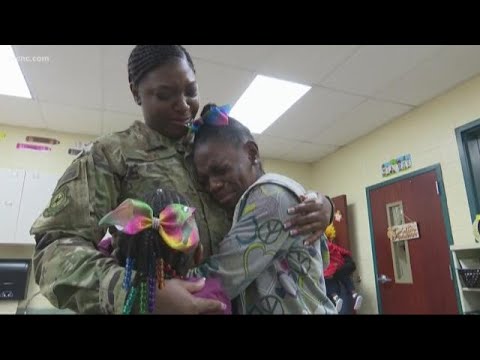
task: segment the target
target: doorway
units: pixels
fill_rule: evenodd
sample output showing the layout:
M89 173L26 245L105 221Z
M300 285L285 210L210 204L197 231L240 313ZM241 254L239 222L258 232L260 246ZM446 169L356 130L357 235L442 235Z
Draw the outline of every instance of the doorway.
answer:
M440 165L436 165L366 188L370 225L373 257L375 270L378 308L380 314L458 314L460 307L458 300L458 289L455 283L453 261L449 248L452 243L450 224ZM406 224L417 227L418 236L406 240L392 236L388 229L393 227L404 228Z

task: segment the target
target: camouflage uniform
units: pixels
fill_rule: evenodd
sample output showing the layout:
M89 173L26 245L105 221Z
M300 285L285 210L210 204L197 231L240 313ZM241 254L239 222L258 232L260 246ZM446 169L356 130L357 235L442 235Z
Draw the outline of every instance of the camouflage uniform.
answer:
M206 257L218 251L218 245L230 228L231 224L225 211L215 204L207 193L203 192L194 177L192 161L186 146L180 141L170 139L148 128L143 122L137 121L129 129L100 138L75 159L59 180L49 205L32 226L31 234L35 236L37 243L34 259L35 279L43 293L55 307L68 308L80 313L121 313L126 293L122 288L124 269L117 264L115 259L105 257L95 248L107 230L99 226L97 221L127 198L137 198L146 192L159 187L175 190L187 196L197 210L196 217Z

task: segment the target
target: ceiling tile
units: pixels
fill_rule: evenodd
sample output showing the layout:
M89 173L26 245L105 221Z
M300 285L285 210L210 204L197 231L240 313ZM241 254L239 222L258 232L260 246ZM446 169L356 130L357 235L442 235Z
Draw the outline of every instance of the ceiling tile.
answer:
M344 62L360 47L355 45L282 45L275 47L273 52L258 66L258 72L264 75L275 77L286 80L303 83L308 85L318 83L327 75Z
M209 102L234 104L258 73L314 85L312 89L263 134L256 136L262 156L279 159L307 162L316 161L319 157L364 135L411 109L408 104L417 106L480 73L480 46L406 46L402 45L384 46L329 45L325 46L299 45L193 45L186 46L194 58L199 85L201 106ZM0 123L37 128L47 127L60 131L96 135L125 129L136 119L142 119L141 108L134 103L129 90L127 76L127 59L134 45L96 45L84 46L14 45L16 56L48 56L48 61L19 63L35 100L0 96Z
M336 121L322 133L318 137L316 142L334 144L338 146L343 146L357 138L365 135L371 132L375 129L412 109L409 106L373 100L367 100Z
M55 130L63 132L83 134L94 135L101 135L102 119L102 112L97 110L89 110L81 108L47 103L40 103L43 116L49 129Z
M20 65L35 98L47 102L66 105L81 106L93 109L100 109L102 105L102 92L101 45L22 45L15 46L16 56L45 56L49 57L49 62L21 62Z
M470 78L480 72L480 46L476 45L449 45L442 48L436 55L421 63L415 67L401 78L388 85L388 86L375 94L375 97L407 104L419 105L443 93L449 89Z
M254 134L255 140L259 148L260 156L270 158L281 158L281 156L289 151L293 148L292 141L285 139L266 135L262 134Z
M382 45L376 45L374 46L363 46L351 57L324 80L320 83L324 86L351 92L355 94L372 96L379 90L385 87L392 81L400 77L412 69L414 66L432 56L442 47L438 45L390 45L386 46Z
M141 108L135 102L131 93L128 78L128 58L134 45L118 45L114 46L108 45L103 45L103 53L104 57L102 66L103 74L103 100L104 104L103 108L108 111L119 112L141 116Z
M308 93L295 104L279 119L267 129L264 133L268 135L299 140L306 140L315 139L317 134L321 133L326 127L342 115L362 102L365 98L318 87L313 87Z
M256 70L260 64L264 61L275 48L275 45L185 45L185 47L192 57L196 67L196 59L206 60L217 64L230 65L241 69Z
M195 64L196 68L201 104L204 105L209 102L213 102L219 105L228 103L233 106L253 80L255 75L251 72L237 69L220 65L212 64L208 62L197 60Z

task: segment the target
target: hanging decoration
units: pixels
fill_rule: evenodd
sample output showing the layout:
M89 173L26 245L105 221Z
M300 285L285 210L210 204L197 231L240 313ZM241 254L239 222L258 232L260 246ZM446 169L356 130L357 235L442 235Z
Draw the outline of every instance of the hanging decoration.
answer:
M47 146L34 144L18 143L17 142L16 149L21 150L31 150L35 151L44 152L51 151L51 148Z
M480 222L480 214L477 214L474 220L473 225L473 232L475 239L475 240L478 244L480 241L480 228L479 230Z
M387 237L393 242L410 240L414 239L418 239L420 236L417 222L414 221L405 214L404 213L404 217L410 222L402 224L388 227L387 230Z
M342 218L343 217L341 212L340 210L336 210L335 214L334 215L334 220L337 222L341 222Z
M387 177L409 169L412 167L412 163L411 156L410 154L406 154L398 157L382 164L382 175L383 177Z
M60 144L60 141L56 139L52 138L43 137L35 136L27 136L26 138L26 142L42 143L52 145L56 145Z
M402 241L416 239L420 237L417 223L413 222L411 223L407 223L405 224L388 227L387 232L387 236L392 242L398 241Z

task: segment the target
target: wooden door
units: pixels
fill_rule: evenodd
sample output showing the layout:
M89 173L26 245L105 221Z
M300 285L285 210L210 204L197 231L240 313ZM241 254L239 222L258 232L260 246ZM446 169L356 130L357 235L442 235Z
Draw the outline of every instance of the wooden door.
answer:
M387 314L457 314L458 309L450 263L450 257L440 195L441 186L438 182L436 171L432 170L385 185L381 185L367 189L370 205L370 212L377 269L377 277L380 300L380 313ZM411 222L417 222L420 238L403 241L392 241L387 235L388 225L397 225Z

